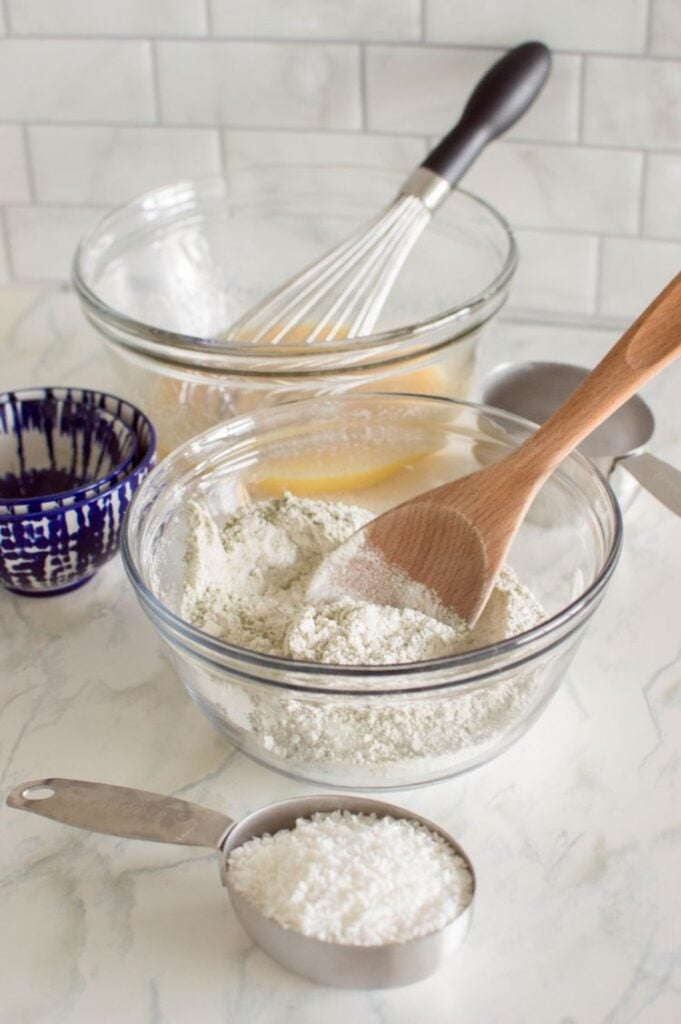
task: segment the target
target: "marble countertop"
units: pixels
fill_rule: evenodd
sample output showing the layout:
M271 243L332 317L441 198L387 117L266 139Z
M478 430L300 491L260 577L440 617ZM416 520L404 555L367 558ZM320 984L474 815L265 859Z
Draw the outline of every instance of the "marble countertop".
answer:
M401 990L362 992L326 989L292 976L270 961L243 933L219 884L217 858L209 852L88 834L1 807L0 812L0 1021L4 1024L317 1024L412 1024L425 1020L438 1024L677 1024L681 1019L681 629L681 522L644 493L627 513L624 552L610 589L592 622L562 687L540 720L513 748L485 767L446 782L392 794L388 798L442 823L459 839L474 860L480 888L468 941L447 967L430 980ZM2 796L23 780L52 775L98 780L179 795L237 816L270 801L316 789L259 767L226 745L188 699L134 596L117 557L80 591L41 601L0 593L0 747ZM66 383L110 386L94 334L67 290L7 289L0 297L2 387ZM550 358L592 364L616 337L611 329L534 324L499 320L482 344L482 368L503 359ZM654 452L681 466L680 363L645 389L658 421Z

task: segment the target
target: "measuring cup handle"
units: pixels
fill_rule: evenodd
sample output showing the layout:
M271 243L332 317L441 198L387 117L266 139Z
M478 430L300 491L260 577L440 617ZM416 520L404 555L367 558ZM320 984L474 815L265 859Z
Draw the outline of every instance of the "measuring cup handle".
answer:
M175 844L215 848L233 821L224 815L184 800L135 789L85 781L55 778L24 782L8 795L7 804L13 808L26 811L86 830L123 837Z
M569 397L507 461L509 471L525 478L529 470L538 486L575 447L650 379L681 354L681 271L652 302Z
M622 466L637 480L639 484L677 516L681 516L681 470L647 452L639 455L626 456L616 461L616 465Z

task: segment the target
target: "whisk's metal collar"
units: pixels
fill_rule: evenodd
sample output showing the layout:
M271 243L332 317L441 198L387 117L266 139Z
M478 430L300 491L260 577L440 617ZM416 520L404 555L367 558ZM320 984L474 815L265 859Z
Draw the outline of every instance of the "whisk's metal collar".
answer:
M427 210L432 212L440 206L452 191L451 186L445 178L423 166L419 166L413 170L404 183L400 191L400 195L412 195L419 199Z

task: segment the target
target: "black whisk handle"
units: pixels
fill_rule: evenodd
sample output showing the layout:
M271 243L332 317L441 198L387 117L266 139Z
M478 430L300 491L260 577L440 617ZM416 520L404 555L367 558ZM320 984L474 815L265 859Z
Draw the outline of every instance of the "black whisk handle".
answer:
M471 95L459 121L431 152L421 165L441 176L453 187L487 143L510 128L529 108L543 87L551 66L551 52L542 42L526 42L509 51L487 71Z

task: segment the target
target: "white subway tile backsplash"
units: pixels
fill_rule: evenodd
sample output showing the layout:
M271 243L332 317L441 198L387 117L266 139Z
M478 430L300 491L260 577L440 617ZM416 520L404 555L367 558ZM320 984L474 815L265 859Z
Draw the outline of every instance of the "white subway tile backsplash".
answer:
M30 187L24 147L23 130L21 126L13 125L2 125L0 129L0 152L2 156L0 163L0 202L13 203L17 202L21 203L30 201Z
M663 154L649 154L644 199L643 230L645 234L666 238L681 238L681 155Z
M681 62L599 57L587 57L586 64L584 106L585 138L587 142L638 147L681 148Z
M82 208L34 207L9 207L5 212L13 266L17 278L24 280L51 280L64 281L70 278L71 266L75 250L82 236L102 215L102 211Z
M461 50L439 47L391 47L369 46L367 50L367 79L368 127L373 130L419 132L442 134L452 126L458 118L468 97L483 74L502 54L502 50ZM577 139L580 78L580 57L556 56L549 80L537 101L510 133L509 137L547 141L571 141Z
M663 287L681 268L681 243L614 238L604 240L599 307L601 312L608 315L634 319Z
M678 0L649 0L653 4L652 14L651 51L656 54L681 56L681 8Z
M488 148L468 172L462 184L492 202L516 227L522 257L510 299L515 309L632 317L681 262L681 0L576 0L560 5L538 0L112 0L0 0L0 219L0 280L67 280L75 243L101 210L163 183L271 163L349 164L408 171L456 120L476 82L505 49L529 38L542 38L554 51L553 71L541 97L508 135Z
M223 132L225 166L227 170L270 163L293 164L344 164L399 169L407 172L425 157L426 145L423 139L406 136L380 136L363 133L331 133L256 131L234 129Z
M553 3L546 0L475 0L471 2L455 2L451 0L426 0L426 38L433 41L472 45L512 46L526 39L540 39L555 49L588 51L641 52L645 45L647 0L572 0L568 3Z
M638 153L562 146L549 146L499 142L489 147L465 175L464 186L492 202L515 226L534 228L554 228L588 232L634 233L637 227L642 156Z
M13 121L30 120L112 123L124 121L141 122L150 121L154 115L150 46L142 41L58 40L28 40L6 39L0 42L0 119Z
M103 36L109 35L128 36L149 35L164 36L204 34L206 30L206 14L203 0L115 0L115 2L99 3L87 0L7 0L8 10L12 31L19 35L63 36L80 35Z
M4 241L3 233L0 230L0 285L4 285L9 283L11 279L11 274Z
M162 42L158 44L158 69L163 120L168 122L266 127L358 129L361 123L359 69L359 52L355 46L214 42Z
M210 4L213 35L238 36L254 38L291 38L406 41L419 39L421 30L420 0L286 0L246 0L209 0Z
M509 304L511 308L538 310L550 309L563 313L592 313L595 307L598 254L598 240L596 236L520 230L516 230L516 237L519 249L519 266L512 286Z
M28 129L37 199L43 203L121 203L147 189L181 179L219 173L221 169L219 138L217 131L208 129L134 128L100 128L56 126L35 126Z

